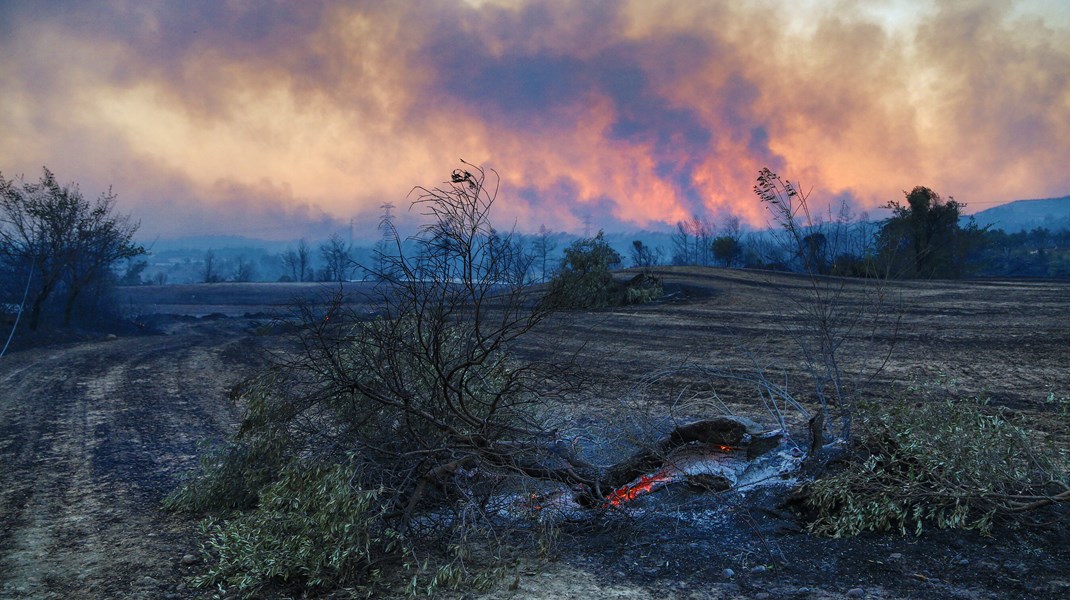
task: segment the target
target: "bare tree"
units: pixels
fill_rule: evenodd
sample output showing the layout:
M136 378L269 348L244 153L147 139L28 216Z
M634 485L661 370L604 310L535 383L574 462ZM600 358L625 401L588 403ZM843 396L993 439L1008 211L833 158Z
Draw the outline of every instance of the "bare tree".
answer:
M311 247L305 238L299 240L296 252L297 256L297 262L299 281L308 281L312 280Z
M114 214L115 195L109 190L94 202L87 201L76 184L61 186L52 172L45 168L39 183L26 183L23 179L5 180L0 174L0 256L10 268L32 270L35 282L30 313L30 329L37 330L46 303L56 290L65 287L66 295L63 312L64 325L69 324L73 310L83 292L90 287L102 284L111 266L117 262L143 254L145 250L131 241L139 226L127 216Z
M300 281L299 266L299 260L297 252L292 249L287 249L282 255L282 261L285 269L289 272L290 281Z
M253 280L256 274L256 269L254 263L243 255L238 257L233 277L233 281L238 282L249 282Z
M313 279L313 275L311 261L311 249L306 239L302 238L298 243L296 250L291 248L286 251L282 256L282 261L284 266L289 272L291 280L301 282Z
M673 249L672 260L672 264L677 265L689 265L694 263L694 246L691 240L691 233L685 221L678 221L675 229L671 236L671 240Z
M324 269L325 279L338 282L343 282L347 280L355 265L352 258L350 245L344 241L338 234L333 234L327 242L320 246L320 253L325 265Z
M219 272L219 267L215 251L210 249L206 251L201 272L203 283L217 283L223 280Z
M661 263L663 253L661 248L654 248L645 244L640 240L634 240L630 249L630 255L632 266L636 267L647 268L655 266Z
M767 207L774 221L780 228L780 244L800 260L807 283L796 292L784 294L795 332L794 338L800 349L820 408L819 426L831 428L834 420L840 424L834 435L841 444L851 440L853 418L861 391L886 365L893 347L900 317L891 310L884 279L874 277L851 282L821 276L827 254L828 239L809 209L807 193L800 190L797 183L784 180L768 169L761 169L754 192ZM843 362L847 350L853 341L878 338L891 339L886 353L874 355L869 370L856 368L853 373L845 369Z
M540 225L539 231L533 243L533 254L535 262L539 268L540 276L539 281L544 282L548 280L552 275L552 263L550 257L558 245L551 236L552 232L544 225Z
M713 225L707 218L694 215L689 219L677 222L676 229L671 238L673 249L672 263L679 265L692 265L709 266L711 253L710 245L712 240L714 229Z

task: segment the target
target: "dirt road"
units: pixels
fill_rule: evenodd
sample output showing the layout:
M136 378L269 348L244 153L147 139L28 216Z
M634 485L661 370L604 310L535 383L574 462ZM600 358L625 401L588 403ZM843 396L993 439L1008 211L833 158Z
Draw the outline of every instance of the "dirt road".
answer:
M235 421L235 411L225 399L225 391L244 370L234 368L255 359L256 353L249 340L217 326L186 329L174 335L133 337L28 350L4 356L0 368L0 597L24 598L155 598L188 596L181 584L186 567L181 564L182 557L197 550L193 520L161 510L161 500L195 464L199 439L221 440Z

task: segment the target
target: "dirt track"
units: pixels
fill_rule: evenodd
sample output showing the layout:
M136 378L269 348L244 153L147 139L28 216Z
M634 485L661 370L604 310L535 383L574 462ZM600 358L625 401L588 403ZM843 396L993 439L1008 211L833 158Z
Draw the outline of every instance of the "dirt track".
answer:
M243 349L229 341L225 330L204 328L170 336L133 337L24 351L6 356L0 371L0 597L155 598L186 595L177 591L183 577L182 556L196 550L193 521L162 511L160 501L195 464L198 440L222 440L234 420L233 410L224 399L224 387L240 375L233 365L242 360Z

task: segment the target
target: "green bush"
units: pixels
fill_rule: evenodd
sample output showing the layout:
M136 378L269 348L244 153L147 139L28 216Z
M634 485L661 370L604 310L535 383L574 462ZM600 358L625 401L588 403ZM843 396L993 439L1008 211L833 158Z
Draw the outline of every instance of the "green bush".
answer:
M621 256L604 240L604 231L592 238L578 240L565 249L564 257L555 277L551 280L550 289L545 301L555 308L597 308L649 302L660 298L663 293L660 279L644 274L638 275L625 285L614 280L611 270L621 264Z
M328 585L370 585L381 579L383 566L398 563L405 550L401 536L386 525L383 519L385 509L380 490L362 489L354 483L360 480L355 460L332 465L311 465L299 463L283 469L276 481L262 488L258 508L224 521L207 520L202 523L203 547L210 560L210 571L193 579L194 587L214 587L249 595L269 583L298 584L313 587Z
M276 479L284 461L284 440L279 436L266 435L250 439L242 439L205 452L200 458L200 470L168 495L163 502L166 509L199 513L211 511L225 512L253 507L258 501L260 490Z
M654 301L662 297L664 293L661 279L642 273L637 275L624 286L624 304L642 304Z
M1039 441L1018 417L979 401L947 401L939 402L900 401L893 405L867 406L861 412L856 446L859 455L846 468L813 482L803 489L807 504L817 512L810 526L811 532L838 537L855 535L864 531L892 531L921 533L925 526L989 531L997 518L1016 515L1016 500L1039 498L1065 488L1068 483L1066 467L1059 452Z
M557 273L551 281L550 290L546 300L554 306L565 308L598 308L615 304L614 299L618 292L610 270L621 263L621 256L604 240L604 232L600 231L596 237L577 240L564 250L564 257Z

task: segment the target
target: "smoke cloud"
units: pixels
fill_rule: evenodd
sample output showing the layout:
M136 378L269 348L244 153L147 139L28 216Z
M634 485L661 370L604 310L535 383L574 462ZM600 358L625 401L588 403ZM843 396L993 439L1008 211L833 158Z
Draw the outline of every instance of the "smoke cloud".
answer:
M356 223L358 233L373 237L380 204L391 201L403 209L412 186L443 182L461 158L499 173L498 221L522 229L582 230L585 217L597 228L659 227L698 213L716 220L733 214L758 227L766 218L750 188L759 168L767 166L811 191L817 206L846 201L857 211L871 210L922 184L977 209L1012 200L1070 194L1070 12L1059 0L1016 3L957 1L811 2L494 1L245 3L210 0L170 3L118 2L0 3L0 131L0 171L36 179L43 164L90 194L114 186L122 210L133 212L148 237L228 233L275 239L322 235Z

